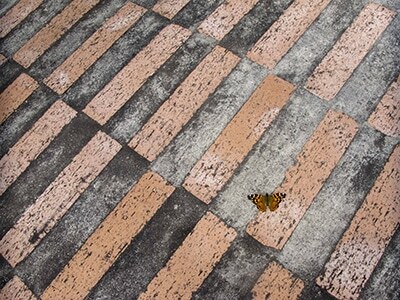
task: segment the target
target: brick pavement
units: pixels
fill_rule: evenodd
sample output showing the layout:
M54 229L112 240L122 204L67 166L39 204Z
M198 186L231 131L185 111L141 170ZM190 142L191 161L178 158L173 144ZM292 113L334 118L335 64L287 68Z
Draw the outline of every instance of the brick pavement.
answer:
M396 0L257 0L189 0L41 1L7 0L0 5L0 220L0 299L7 299L313 299L396 299L400 298L399 263L400 181L399 145L400 3ZM259 213L246 194L275 191L288 194L276 212Z

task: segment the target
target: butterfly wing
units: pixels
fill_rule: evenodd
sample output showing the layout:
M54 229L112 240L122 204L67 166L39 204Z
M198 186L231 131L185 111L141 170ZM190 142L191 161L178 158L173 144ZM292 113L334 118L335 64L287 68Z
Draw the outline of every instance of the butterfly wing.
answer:
M286 194L284 193L275 193L273 194L267 195L267 205L270 210L270 211L274 211L278 208L280 203L286 196Z
M252 195L248 195L248 199L252 201L257 207L260 211L265 212L267 208L267 197L261 194L250 194Z

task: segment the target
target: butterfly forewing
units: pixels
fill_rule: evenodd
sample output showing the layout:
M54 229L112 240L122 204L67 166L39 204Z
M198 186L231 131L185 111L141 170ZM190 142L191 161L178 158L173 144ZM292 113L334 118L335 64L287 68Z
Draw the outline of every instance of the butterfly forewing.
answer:
M272 194L268 194L264 195L260 194L254 194L248 195L248 199L252 201L257 207L260 211L265 212L267 208L267 207L271 210L269 211L274 211L278 208L281 201L286 197L286 193L276 193Z

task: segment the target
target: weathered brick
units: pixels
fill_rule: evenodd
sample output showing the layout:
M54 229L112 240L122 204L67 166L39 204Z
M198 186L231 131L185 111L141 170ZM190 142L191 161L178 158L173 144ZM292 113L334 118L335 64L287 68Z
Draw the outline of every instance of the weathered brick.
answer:
M29 289L21 280L21 279L16 276L15 276L1 289L0 294L0 299L5 300L15 300L19 299L24 300L35 300L37 299L34 295Z
M172 19L187 3L191 0L160 0L154 5L153 10L156 12L170 19Z

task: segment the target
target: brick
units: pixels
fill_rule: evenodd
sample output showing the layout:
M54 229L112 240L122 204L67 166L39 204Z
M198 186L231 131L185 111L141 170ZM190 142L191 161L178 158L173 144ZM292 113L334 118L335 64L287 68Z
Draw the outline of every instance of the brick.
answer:
M259 278L252 290L253 299L294 299L292 300L298 299L304 287L304 283L301 279L295 278L292 273L277 263L272 261L267 268Z
M357 126L356 122L345 114L333 111L329 111L317 128L312 136L303 148L302 152L298 155L296 163L286 171L284 182L276 190L287 193L287 197L278 210L273 213L259 213L257 217L247 227L247 232L260 242L266 246L281 249L288 239L300 220L303 216L326 180L351 142L357 131ZM269 228L268 232L264 228Z
M38 87L38 83L32 78L28 74L22 73L19 77L6 88L0 95L0 124L4 122L8 117L11 114L35 91Z
M277 63L297 41L328 4L331 0L320 0L316 1L304 0L295 0L292 5L287 8L281 16L266 32L256 43L252 49L247 54L248 57L258 63L272 69Z
M81 194L97 176L114 156L120 148L120 145L100 131L81 151L73 160L57 177L38 198L35 203L26 210L19 219L3 238L0 243L0 252L7 260L14 267L28 255L32 252L41 239L47 234L74 203Z
M144 83L182 44L190 35L190 31L177 25L170 25L164 29L141 51L96 95L86 107L84 110L85 113L102 125L106 123L108 119L114 115Z
M155 213L174 190L165 180L155 173L147 172L116 207L106 218L69 262L62 272L60 273L43 293L41 299L58 299L62 298L75 299L84 299L90 290L102 277L119 256L128 246L134 237L141 231L143 227Z
M239 58L221 47L217 46L198 66L184 81L176 90L172 95L158 110L134 137L129 144L134 150L152 162L162 150L167 146L201 106L215 90L224 78L228 75L238 62Z
M49 109L17 143L10 149L6 155L1 158L0 163L0 196L30 164L50 143L59 133L63 127L71 121L76 116L76 111L71 108L60 100L52 105Z
M175 298L184 299L190 299L193 292L198 288L227 250L237 234L234 229L228 227L214 215L208 211L205 216L200 220L192 231L172 256L165 266L153 279L148 286L146 291L140 295L138 299L152 299L156 298L165 299L171 299Z
M368 195L354 217L349 227L336 247L324 269L324 274L317 279L317 284L325 289L337 298L356 299L375 268L391 238L398 227L400 220L400 188L399 184L400 178L400 146L397 146L393 152L385 166Z
M169 19L171 19L190 1L188 0L159 0L155 5L152 10L164 16Z
M42 0L20 0L17 4L12 7L4 16L0 18L0 38L3 38L34 10L44 1Z
M400 78L399 76L396 83L395 81L389 88L387 92L382 99L375 110L371 115L368 120L371 125L383 133L387 135L395 137L400 137Z
M14 300L18 299L25 300L33 300L37 299L34 295L24 283L23 283L19 277L15 276L1 289L0 294L0 299L5 300Z
M259 0L227 0L222 3L207 19L202 22L198 29L199 31L212 37L218 40L220 40L238 23L240 19L250 11Z
M7 60L7 59L4 55L0 54L0 66L6 62Z
M210 203L212 199L229 179L233 174L235 170L262 135L265 130L276 117L283 106L287 101L294 90L294 86L287 82L277 77L270 75L263 82L255 91L250 98L218 137L214 143L192 169L183 184L186 189L205 203Z
M26 68L27 68L70 28L86 13L97 4L101 0L73 0L63 11L56 16L44 27L38 32L18 51L13 56L14 60Z
M127 31L144 13L145 9L132 3L127 3L112 17L105 22L103 26L90 37L72 54L49 76L44 81L46 85L47 85L59 94L64 93L90 66L103 54L111 47L113 43Z
M381 34L390 23L396 14L385 7L372 3L366 6L348 29L343 34L338 41L317 67L307 81L306 87L309 91L326 100L330 100L334 98L339 91Z

